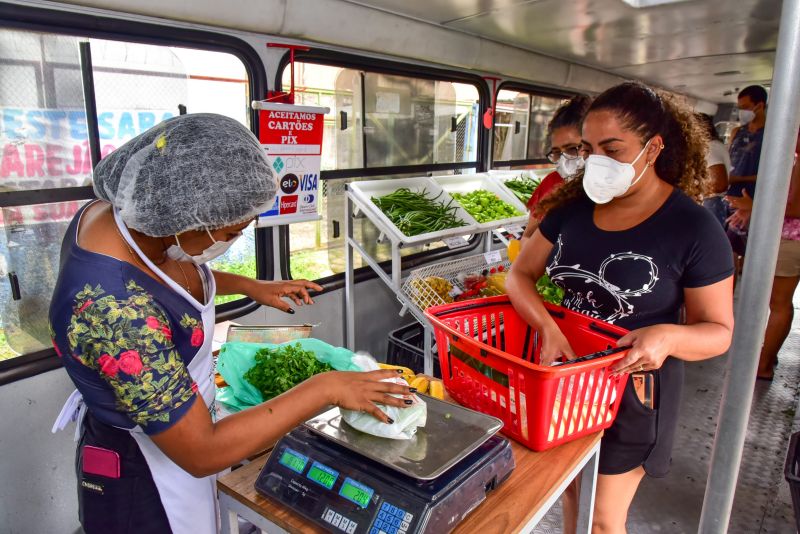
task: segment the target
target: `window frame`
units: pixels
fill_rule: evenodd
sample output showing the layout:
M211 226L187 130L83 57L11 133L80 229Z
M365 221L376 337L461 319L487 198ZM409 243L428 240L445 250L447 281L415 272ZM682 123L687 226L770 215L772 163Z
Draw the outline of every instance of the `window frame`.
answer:
M497 88L495 99L501 90L506 90L522 92L526 93L532 97L537 96L566 99L574 97L577 94L566 91L560 91L556 89L544 88L515 82L511 82L503 82ZM492 134L489 141L490 147L489 153L492 160L490 165L491 169L495 169L499 167L512 167L530 165L552 164L545 158L530 158L511 160L493 160L494 150L494 141L495 137L494 132L495 125L493 121ZM525 147L529 146L530 142L531 123L532 115L529 104L528 114L527 137Z
M373 73L402 76L439 81L471 84L478 90L479 106L479 122L476 161L462 162L340 169L320 171L320 180L369 177L415 173L421 174L446 170L474 169L478 172L485 172L489 165L487 148L493 135L492 131L484 129L480 118L489 105L491 92L488 86L480 76L463 72L320 49L295 52L295 61L333 67L346 68ZM401 261L401 269L408 269L427 263L441 260L475 250L483 240L482 235L474 235L467 246L452 250L442 247L405 256ZM279 265L281 277L286 280L292 280L290 261L290 225L280 225L278 229L278 249L280 254ZM325 287L327 291L344 288L345 272L314 280ZM290 55L287 51L278 63L274 87L278 90L283 90L283 73L290 62ZM368 265L354 270L356 284L378 277ZM385 269L391 264L390 260L379 263Z
M251 45L238 37L206 30L179 28L147 22L132 21L90 14L11 4L0 2L0 29L11 29L161 46L189 48L233 54L243 63L248 77L251 96L266 94L267 76L263 61ZM0 208L53 203L78 200L91 200L95 198L92 185L76 187L0 192ZM0 385L31 377L62 366L53 348L46 348L0 362ZM258 279L270 280L274 277L275 272L272 236L271 230L259 228L255 230L256 240L256 268ZM257 310L261 306L248 297L217 306L216 322L234 319ZM250 109L251 130L258 137L258 111Z

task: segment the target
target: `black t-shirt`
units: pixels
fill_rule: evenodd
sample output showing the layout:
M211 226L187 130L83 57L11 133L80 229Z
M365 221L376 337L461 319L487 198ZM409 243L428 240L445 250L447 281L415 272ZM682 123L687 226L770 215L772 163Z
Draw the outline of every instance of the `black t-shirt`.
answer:
M724 232L712 214L676 188L664 203L652 216L633 228L622 231L606 231L598 228L593 222L594 204L586 197L552 211L542 222L539 228L544 237L554 244L547 263L546 271L554 283L566 290L562 306L631 330L656 324L677 323L683 299L683 289L707 286L733 275L733 264L730 244Z

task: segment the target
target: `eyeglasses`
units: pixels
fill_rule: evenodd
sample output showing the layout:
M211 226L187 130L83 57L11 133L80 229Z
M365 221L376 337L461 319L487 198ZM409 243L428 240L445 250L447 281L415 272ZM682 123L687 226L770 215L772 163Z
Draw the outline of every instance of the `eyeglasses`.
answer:
M559 149L555 148L551 149L546 155L546 157L551 163L556 164L559 160L562 154L566 155L568 158L573 159L579 157L581 149L580 144L575 146L569 147L563 151Z

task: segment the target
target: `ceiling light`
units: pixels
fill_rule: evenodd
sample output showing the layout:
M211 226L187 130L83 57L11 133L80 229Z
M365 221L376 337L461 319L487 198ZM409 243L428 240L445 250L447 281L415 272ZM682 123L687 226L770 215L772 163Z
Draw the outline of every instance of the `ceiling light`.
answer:
M726 71L722 71L714 73L714 76L728 76L742 74L742 72L738 70L730 70Z
M623 2L632 7L637 9L653 7L661 5L683 2L688 0L622 0Z

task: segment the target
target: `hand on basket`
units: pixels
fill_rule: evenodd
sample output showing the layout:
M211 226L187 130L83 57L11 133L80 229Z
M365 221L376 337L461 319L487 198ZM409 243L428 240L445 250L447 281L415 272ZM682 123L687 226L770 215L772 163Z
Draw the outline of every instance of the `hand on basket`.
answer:
M576 355L565 336L556 325L552 330L542 334L542 343L540 353L540 365L547 366L564 357L571 360L576 358Z
M331 404L345 409L364 412L370 414L380 421L390 424L394 423L385 413L380 410L376 404L381 404L405 408L409 406L411 401L405 398L399 398L392 395L408 396L417 391L412 388L383 380L399 377L400 375L397 369L366 372L342 372L336 371L319 374L312 378L321 381L321 388Z
M625 357L616 363L610 371L615 374L629 373L654 370L660 368L664 361L672 352L667 325L656 325L631 331L617 342L618 346L628 345L632 346Z

